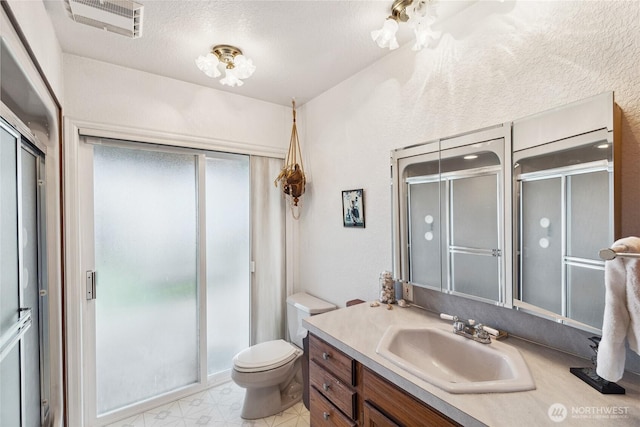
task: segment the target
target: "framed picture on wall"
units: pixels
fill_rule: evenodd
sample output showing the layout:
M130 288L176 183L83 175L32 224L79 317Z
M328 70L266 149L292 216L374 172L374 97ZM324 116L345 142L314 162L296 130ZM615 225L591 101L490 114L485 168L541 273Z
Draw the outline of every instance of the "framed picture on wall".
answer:
M363 189L342 191L343 222L344 227L365 228L364 203L364 198Z

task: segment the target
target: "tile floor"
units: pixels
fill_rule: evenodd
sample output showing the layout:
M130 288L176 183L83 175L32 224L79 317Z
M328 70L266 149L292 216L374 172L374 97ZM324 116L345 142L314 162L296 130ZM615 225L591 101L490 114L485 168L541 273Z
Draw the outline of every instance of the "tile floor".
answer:
M234 382L228 382L137 415L112 424L106 427L149 427L153 426L188 427L212 426L217 427L229 426L308 427L310 423L310 414L301 402L277 415L257 420L243 420L240 416L245 390L239 387Z

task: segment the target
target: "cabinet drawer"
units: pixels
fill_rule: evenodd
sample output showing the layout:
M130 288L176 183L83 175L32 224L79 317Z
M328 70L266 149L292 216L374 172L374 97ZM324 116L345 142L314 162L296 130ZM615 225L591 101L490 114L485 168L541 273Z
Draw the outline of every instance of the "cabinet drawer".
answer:
M456 426L460 425L435 409L423 403L412 396L366 368L363 371L363 393L365 401L374 406L392 420L408 426L419 425Z
M400 427L400 425L396 423L378 410L372 405L368 401L364 401L364 421L363 425L366 427Z
M332 346L313 335L310 335L310 352L309 356L310 360L315 362L329 371L345 383L355 386L355 377L354 360L349 357Z
M315 388L311 386L310 391L310 424L315 427L320 426L355 427L356 423L343 414Z
M351 389L351 387L321 367L315 362L311 360L310 367L310 385L315 387L322 394L326 397L345 414L355 420L356 410L356 392Z

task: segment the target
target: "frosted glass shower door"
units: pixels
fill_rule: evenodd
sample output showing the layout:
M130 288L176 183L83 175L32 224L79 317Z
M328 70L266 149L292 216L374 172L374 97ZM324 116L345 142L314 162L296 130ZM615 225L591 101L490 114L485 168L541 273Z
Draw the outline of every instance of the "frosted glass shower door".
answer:
M18 203L18 183L17 176L18 172L17 153L19 143L18 136L4 128L0 127L1 136L0 145L0 327L0 426L20 426L22 418L23 385L21 380L22 370L20 359L20 341L17 337L16 328L19 324L19 312L21 301L19 276Z
M24 335L24 398L25 418L22 427L37 427L45 424L48 408L49 368L48 345L48 315L47 292L40 292L46 289L46 280L40 275L40 237L39 228L44 227L38 217L42 208L39 198L40 167L42 159L39 153L23 146L21 150L21 220L22 272L21 283L23 295L23 306L31 309L32 326Z
M40 280L40 231L44 226L40 220L41 206L39 200L40 164L44 165L42 153L31 147L21 134L0 120L1 139L0 144L0 426L34 427L46 424L48 387L47 319L46 296L40 294L41 286L46 287L46 280Z
M86 287L85 316L82 347L88 363L84 368L85 420L86 425L104 425L174 400L189 392L201 391L209 383L228 376L234 355L249 345L251 312L250 156L85 137L79 147L79 188L81 215L82 272Z
M234 355L249 345L250 319L250 272L248 263L250 258L249 211L249 156L217 153L207 154L206 165L206 219L207 321L207 345L208 375L213 375L228 370Z
M93 206L95 266L97 280L95 306L95 346L96 412L98 416L180 388L199 381L198 310L197 157L192 154L137 149L106 145L94 145L93 150Z

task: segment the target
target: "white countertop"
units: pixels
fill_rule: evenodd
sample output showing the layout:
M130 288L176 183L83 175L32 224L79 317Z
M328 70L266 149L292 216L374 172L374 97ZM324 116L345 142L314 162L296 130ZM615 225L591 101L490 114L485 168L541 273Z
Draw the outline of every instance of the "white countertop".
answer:
M588 360L541 346L510 336L503 342L517 348L524 357L536 383L536 389L531 391L507 393L467 394L450 394L396 366L376 353L377 344L389 325L395 324L410 325L450 324L433 314L417 308L401 308L396 305L389 311L384 304L377 307L370 307L369 302L303 319L303 324L312 333L326 341L416 397L465 426L483 425L494 426L556 426L561 425L574 426L640 426L640 376L628 373L617 383L626 389L626 395L604 395L590 387L570 372L569 367L585 367L591 365ZM561 422L554 422L547 413L553 404L563 404L567 411L567 417Z

